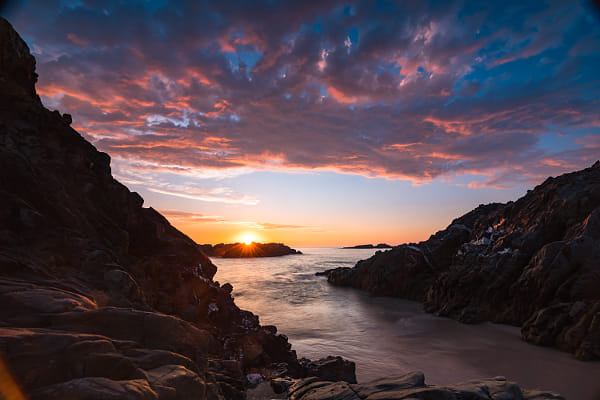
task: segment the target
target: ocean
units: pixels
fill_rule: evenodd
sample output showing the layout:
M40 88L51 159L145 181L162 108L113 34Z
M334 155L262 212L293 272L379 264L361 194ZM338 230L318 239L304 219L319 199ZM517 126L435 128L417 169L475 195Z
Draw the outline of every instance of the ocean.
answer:
M518 327L488 323L468 325L449 319L425 313L419 303L395 298L378 297L353 289L336 287L328 284L325 277L315 277L315 272L343 266L352 267L358 260L367 258L375 253L376 249L349 249L312 247L299 249L304 254L269 258L241 259L212 258L219 269L214 279L222 284L229 282L234 286L233 295L237 305L258 315L262 325L276 325L279 333L287 335L299 357L318 359L333 354L355 362L358 382L363 382L376 378L418 370L424 372L427 384L449 384L474 379L503 376L529 389L539 388L558 392L570 399L600 400L600 362L584 362L577 360L571 355L554 349L539 347L520 341Z

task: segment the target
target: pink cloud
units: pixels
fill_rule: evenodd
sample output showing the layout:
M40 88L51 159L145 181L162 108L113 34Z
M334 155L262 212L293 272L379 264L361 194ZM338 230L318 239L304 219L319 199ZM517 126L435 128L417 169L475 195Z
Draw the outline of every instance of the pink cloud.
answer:
M592 149L596 149L600 148L600 134L589 134L581 138L576 139L575 142L576 143L585 147L585 148Z
M453 3L431 15L423 4L393 4L398 19L391 23L366 1L355 4L362 12L341 21L337 5L326 1L316 3L280 4L258 12L247 4L229 8L218 2L202 7L189 2L180 11L197 17L194 23L176 18L177 13L139 10L145 19L125 19L105 30L106 16L91 5L82 16L75 7L62 9L44 25L28 23L35 46L43 50L38 65L40 76L38 91L48 105L73 115L74 125L100 149L147 170L180 172L251 170L307 171L322 170L425 182L435 178L475 171L490 179L473 185L494 185L501 177L510 185L532 180L542 175L589 163L598 147L598 135L592 134L573 141L578 147L568 151L540 146L540 136L553 131L569 135L579 129L597 130L600 126L598 97L592 93L594 83L578 81L588 70L578 57L598 41L591 35L560 47L568 24L579 24L578 7L555 6L537 10L528 16L510 15L517 23L498 26L493 9L458 18L462 5ZM543 55L544 51L565 52L574 48L573 58L552 66L556 75L548 76L549 66L532 63L524 81L510 81L506 60L527 60ZM132 15L128 5L121 3L115 16ZM357 27L349 47L348 26ZM173 194L179 191L158 186L153 189ZM256 64L243 69L244 58ZM322 30L314 29L318 15ZM557 26L543 22L552 17ZM215 195L204 191L194 197Z

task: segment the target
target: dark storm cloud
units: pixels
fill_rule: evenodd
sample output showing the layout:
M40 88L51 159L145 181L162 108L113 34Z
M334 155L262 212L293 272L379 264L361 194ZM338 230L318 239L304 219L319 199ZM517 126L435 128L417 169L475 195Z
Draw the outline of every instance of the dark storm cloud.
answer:
M36 52L40 77L38 88L46 104L73 114L76 126L92 138L100 148L122 158L185 168L321 168L368 175L424 181L446 174L479 173L489 177L488 183L534 181L544 175L592 163L598 152L598 141L591 139L600 134L599 101L600 36L589 2L451 2L321 1L124 2L52 1L29 2L20 8L13 6L8 17ZM565 148L545 139L561 134L571 137L571 147Z

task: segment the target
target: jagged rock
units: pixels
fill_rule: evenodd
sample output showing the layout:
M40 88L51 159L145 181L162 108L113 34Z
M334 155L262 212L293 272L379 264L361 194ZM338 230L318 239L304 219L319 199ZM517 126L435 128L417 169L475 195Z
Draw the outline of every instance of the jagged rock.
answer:
M376 294L386 296L397 295L416 300L424 300L426 291L433 281L434 277L434 270L422 251L414 246L402 245L385 252L380 252L366 260L359 261L354 268L342 267L328 271L328 281L335 285L350 286ZM402 264L402 269L396 266Z
M571 352L581 359L599 359L597 346L600 329L595 306L600 298L600 165L597 161L592 167L547 180L516 202L482 205L456 220L424 242L398 246L386 252L378 252L371 258L358 262L354 268L342 268L326 271L329 282L336 285L350 286L379 295L396 296L423 302L426 311L454 318L467 323L477 323L485 320L523 326L523 339L542 345L554 346ZM582 312L571 315L571 304L578 304Z
M300 363L305 370L307 376L315 376L323 380L334 381L345 381L351 383L356 383L355 367L355 363L344 359L338 356L338 357L330 356L316 361L312 361L305 359L301 359Z
M0 54L0 78L2 81L3 90L7 91L6 93L18 98L39 101L35 92L35 85L38 76L35 72L35 58L31 55L28 47L6 20L2 18L0 21Z
M580 301L572 303L562 303L541 309L523 324L521 331L522 338L527 341L538 345L553 346L574 353L576 357L582 360L593 360L600 359L600 301L589 304Z

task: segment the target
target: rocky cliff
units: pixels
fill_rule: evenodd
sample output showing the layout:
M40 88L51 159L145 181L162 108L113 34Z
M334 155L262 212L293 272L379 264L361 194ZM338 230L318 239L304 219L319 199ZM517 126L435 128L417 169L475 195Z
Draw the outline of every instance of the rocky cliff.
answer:
M143 207L143 199L111 177L110 156L99 151L70 127L72 117L44 109L35 91L35 61L26 45L5 19L0 19L0 397L6 394L2 364L28 398L147 399L245 398L246 373L257 372L263 375L307 375L309 368L300 364L285 335L277 335L275 326L259 326L258 317L237 307L230 295L232 286L212 281L216 268L192 240L171 226L165 218L153 209Z
M557 347L573 353L577 358L585 360L600 359L600 162L596 162L592 167L547 180L513 203L482 205L454 221L444 230L437 232L424 242L402 245L357 263L354 268L343 268L327 271L328 281L333 284L353 287L383 296L396 296L423 302L427 311L471 323L487 320L521 326L522 338L534 344Z

